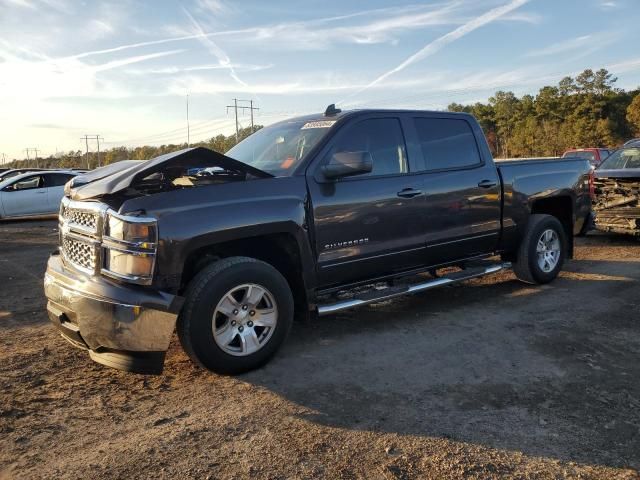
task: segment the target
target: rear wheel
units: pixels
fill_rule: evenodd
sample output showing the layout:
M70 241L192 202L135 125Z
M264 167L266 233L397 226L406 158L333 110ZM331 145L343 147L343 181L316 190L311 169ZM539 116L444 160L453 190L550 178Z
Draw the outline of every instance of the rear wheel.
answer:
M564 262L567 249L565 232L559 220L554 216L537 214L531 216L524 236L518 250L517 258L513 265L514 272L519 279L528 283L539 284L547 283L556 278Z
M193 279L188 288L184 307L179 319L177 328L179 337L184 349L193 361L213 371L223 374L237 374L257 368L267 362L279 348L291 328L294 310L292 293L286 280L274 267L261 261L245 257L232 257L215 262L204 269Z

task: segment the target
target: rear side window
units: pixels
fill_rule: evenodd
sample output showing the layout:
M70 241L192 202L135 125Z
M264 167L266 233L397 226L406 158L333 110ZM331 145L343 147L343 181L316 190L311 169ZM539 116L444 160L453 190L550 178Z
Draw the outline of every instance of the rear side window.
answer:
M70 179L74 177L74 175L68 174L61 174L55 173L57 174L48 174L44 175L45 187L53 187L64 186Z
M414 118L415 125L425 161L426 169L431 170L449 169L471 167L480 164L481 160L473 132L469 124L465 120L434 118Z
M373 160L373 168L370 173L356 177L389 175L407 173L408 169L404 139L399 120L395 118L383 118L381 119L368 119L345 128L339 135L329 153L329 158L336 153L347 152L369 152Z

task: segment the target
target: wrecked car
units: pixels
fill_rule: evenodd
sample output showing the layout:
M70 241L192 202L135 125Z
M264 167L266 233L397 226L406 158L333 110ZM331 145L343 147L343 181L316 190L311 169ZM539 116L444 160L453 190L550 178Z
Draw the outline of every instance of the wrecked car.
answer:
M640 236L640 140L630 142L607 158L595 172L594 184L595 196L593 206L595 228L602 231Z
M584 158L494 162L479 124L472 116L460 113L370 110L342 112L331 105L324 114L298 117L260 129L224 155L204 148L185 149L115 171L109 175L69 184L60 209L60 249L50 257L44 282L49 318L64 337L101 364L137 373L160 373L174 331L193 362L223 374L238 374L261 366L275 354L289 332L294 316L325 315L486 275L511 267L522 281L539 284L552 281L573 252L573 236L583 228L591 206L588 162Z

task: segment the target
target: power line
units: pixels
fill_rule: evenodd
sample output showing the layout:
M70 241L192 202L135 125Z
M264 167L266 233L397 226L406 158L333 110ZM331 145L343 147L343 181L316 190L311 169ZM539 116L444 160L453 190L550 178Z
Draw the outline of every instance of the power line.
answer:
M99 167L101 166L100 157L100 140L105 140L101 136L97 134L89 135L86 134L80 138L85 140L86 152L86 157L87 169L90 169L89 156L89 145L88 143L89 139L96 140L97 144L97 166Z
M182 137L186 134L186 127L179 127L179 128L144 136L105 142L103 142L111 145L116 144L126 144L144 142L159 142L165 139L172 139ZM190 132L192 133L197 130L207 129L214 124L223 124L228 122L228 119L222 117L221 117L192 124L190 124Z
M226 110L228 114L229 108L233 108L235 113L236 135L236 142L239 142L239 130L238 113L238 109L240 109L244 112L245 110L249 110L251 114L251 131L253 134L254 128L254 116L253 114L254 110L259 110L259 108L253 106L253 100L246 100L233 98L234 105L227 105ZM238 102L249 102L249 106L238 105Z
M34 151L35 152L35 156L34 160L35 164L35 167L38 168L38 152L40 152L41 151L37 148L33 147L29 147L22 150L26 152L27 158L27 166L28 168L31 160L29 155L30 151Z

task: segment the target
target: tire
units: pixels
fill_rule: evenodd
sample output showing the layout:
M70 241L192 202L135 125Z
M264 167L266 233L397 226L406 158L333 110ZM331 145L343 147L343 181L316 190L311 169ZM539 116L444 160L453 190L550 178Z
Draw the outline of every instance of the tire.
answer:
M513 269L518 279L527 283L536 284L543 284L548 283L555 279L562 268L566 256L567 248L566 235L561 223L556 217L549 215L536 214L530 216L528 225L518 250L516 260L513 264ZM548 262L540 258L538 250L540 240L544 244L544 248L551 247L541 252L542 256L547 255ZM555 263L550 260L555 247L558 247L557 256ZM545 239L541 238L544 234L548 235ZM542 261L544 268L540 266ZM550 239L555 241L546 242Z
M585 219L581 229L576 236L579 237L583 237L587 235L587 233L593 229L593 214L589 213Z
M232 375L250 371L263 365L274 355L286 338L292 326L294 311L293 296L287 280L272 266L264 262L246 257L231 257L217 261L206 267L196 275L187 288L185 303L177 323L177 330L180 342L188 356L196 363L219 374Z

